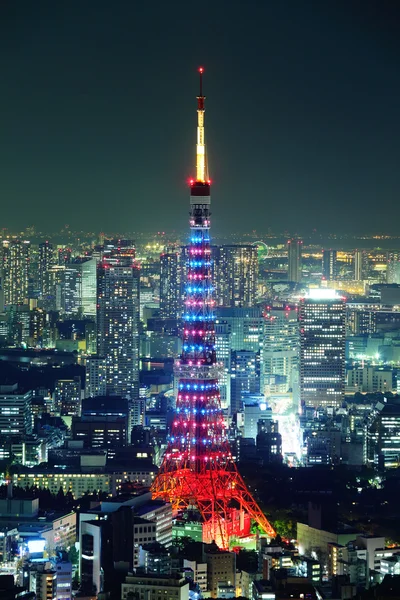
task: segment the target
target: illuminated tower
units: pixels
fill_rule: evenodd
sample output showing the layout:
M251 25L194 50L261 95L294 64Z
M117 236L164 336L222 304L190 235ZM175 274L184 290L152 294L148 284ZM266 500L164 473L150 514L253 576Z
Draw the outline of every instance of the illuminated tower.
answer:
M220 547L228 548L230 536L247 535L249 531L252 518L267 535L273 536L275 532L247 489L233 461L225 430L221 407L218 380L221 368L216 359L213 288L211 273L211 256L209 232L210 222L210 182L207 171L204 136L204 97L202 93L202 80L203 68L200 72L200 93L198 97L198 110L196 180L190 180L190 226L191 230L183 320L183 348L181 360L176 362L176 375L178 379L178 391L175 415L171 428L168 446L158 475L152 487L153 497L171 502L175 511L197 510L203 519L203 540L207 542L215 540Z

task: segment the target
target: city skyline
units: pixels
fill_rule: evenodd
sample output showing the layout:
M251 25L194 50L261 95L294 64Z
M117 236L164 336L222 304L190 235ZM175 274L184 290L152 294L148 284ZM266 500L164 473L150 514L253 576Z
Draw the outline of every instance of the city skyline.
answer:
M290 1L278 4L266 3L204 5L203 34L208 43L199 51L190 40L198 8L194 3L137 7L128 3L119 3L111 9L106 2L97 3L95 15L88 6L66 6L44 2L39 8L24 2L17 7L6 2L0 10L4 54L3 69L1 164L3 168L0 193L5 202L2 227L16 228L21 222L55 232L64 221L74 229L119 230L184 229L183 208L187 191L187 181L195 170L191 153L193 118L187 109L194 68L203 63L207 71L207 90L213 98L213 112L210 116L211 177L218 200L214 216L216 230L245 232L262 227L301 233L304 229L342 233L372 231L395 232L399 186L396 176L399 153L399 121L397 111L400 88L394 77L400 56L396 31L400 10L390 2L346 2L334 6ZM252 210L243 210L243 199L251 200ZM391 220L378 217L384 211L390 211ZM19 205L18 222L12 207Z

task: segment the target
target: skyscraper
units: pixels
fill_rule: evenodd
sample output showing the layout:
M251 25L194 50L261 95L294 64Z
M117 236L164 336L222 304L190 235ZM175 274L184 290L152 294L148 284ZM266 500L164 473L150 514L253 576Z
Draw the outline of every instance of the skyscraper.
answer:
M39 294L41 298L45 298L49 292L49 284L48 271L55 263L54 249L53 245L48 241L39 244L39 257L38 272Z
M81 302L82 312L85 317L96 317L96 301L97 279L97 262L95 258L90 258L81 262Z
M265 315L263 356L264 362L264 377L266 383L274 375L286 376L287 388L292 390L297 383L299 363L300 342L299 338L298 315L296 309L292 306L279 307L269 308Z
M338 295L334 290L310 290L308 296L300 300L299 314L301 347L300 348L300 397L302 405L318 407L330 407L339 408L344 400L345 382L345 306L344 299Z
M70 316L77 314L81 307L82 287L81 268L81 264L70 264L65 266L63 287L62 308L65 315Z
M354 279L357 281L361 281L365 279L367 268L367 256L365 251L359 250L354 251Z
M182 280L181 276L182 272L181 265L181 253L179 249L167 247L160 257L160 314L162 318L169 319L177 319L181 317L183 304L182 303Z
M27 300L28 296L29 269L30 249L30 242L25 240L13 239L11 240L3 240L2 246L3 256L3 281L4 301L5 305L14 304L22 304Z
M102 261L98 264L97 277L97 325L98 355L106 357L106 387L108 395L116 395L133 400L138 397L139 384L139 290L140 282L139 269L135 261L135 251L132 243L127 240L115 240L108 244Z
M253 394L259 394L261 389L260 384L260 352L246 351L233 351L231 358L231 414L233 415L242 409L242 397L244 393Z
M336 279L337 275L337 250L323 250L322 265L322 278L328 281Z
M302 240L297 238L293 238L288 240L287 244L288 258L288 281L295 282L297 283L301 281L302 273Z
M258 274L258 248L254 245L223 245L223 246L212 246L212 255L214 263L215 296L217 306L234 307L251 307L255 305L257 296Z

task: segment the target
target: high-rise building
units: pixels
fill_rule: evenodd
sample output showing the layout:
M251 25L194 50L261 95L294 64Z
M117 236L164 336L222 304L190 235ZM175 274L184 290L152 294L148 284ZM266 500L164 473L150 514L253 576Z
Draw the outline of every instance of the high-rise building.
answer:
M400 284L400 252L389 252L388 254L387 269L387 273L386 282L389 284Z
M260 350L263 346L264 326L264 319L261 308L230 308L218 307L216 311L217 320L226 323L231 336L231 350L250 350L256 352Z
M330 249L328 250L323 250L322 263L322 278L328 281L337 279L337 251Z
M292 306L279 307L269 308L265 314L264 335L263 355L264 367L264 381L267 382L271 376L278 375L285 377L287 382L287 389L293 389L297 381L297 376L299 365L299 350L300 352L298 317L297 310Z
M214 264L215 297L217 306L234 307L251 307L255 305L257 296L258 274L258 248L254 245L224 245L222 246L212 246L212 253Z
M62 310L65 315L69 316L76 315L81 307L82 289L81 266L80 264L70 264L65 266L62 302Z
M242 407L242 398L245 393L256 394L260 393L261 386L260 369L260 352L246 351L233 351L231 358L231 414L233 415L240 411Z
M96 316L96 306L97 298L96 300L97 288L97 262L95 258L90 258L92 259L84 260L81 264L81 304L83 316L95 318Z
M39 244L39 253L38 274L39 292L39 296L42 298L46 297L48 293L48 287L49 283L48 278L48 271L55 263L54 249L53 245L48 241Z
M106 357L106 386L108 395L116 395L132 399L138 398L139 384L139 294L140 280L139 269L135 261L135 252L133 243L127 240L114 240L107 244L103 259L98 265L97 276L97 325L98 355Z
M219 385L222 409L226 410L230 408L231 386L231 334L229 324L225 321L217 320L215 324L215 341L217 362L221 364L223 369L220 376Z
M398 398L390 398L384 405L380 411L373 415L367 429L367 460L370 464L374 464L380 468L398 468L400 465L400 403Z
M66 266L55 265L50 267L47 274L48 280L48 291L47 295L43 300L43 307L48 311L62 311L64 307L64 290L65 274Z
M4 294L4 301L5 305L16 304L23 304L28 298L29 269L30 251L30 242L25 240L14 239L10 240L3 240L2 245L3 288Z
M332 290L310 290L307 296L301 299L299 310L300 338L300 397L302 405L318 407L330 407L339 408L344 400L345 384L345 300Z
M91 356L86 359L85 372L85 397L87 398L101 396L106 396L106 357Z
M297 238L293 238L288 240L287 244L288 258L288 281L295 282L297 283L301 281L302 273L302 247L303 241Z
M367 270L367 255L365 251L359 250L354 251L354 277L355 281L361 281L365 279Z
M169 319L177 319L181 317L183 305L182 302L182 284L181 253L179 249L171 248L167 248L160 256L160 314L162 318Z

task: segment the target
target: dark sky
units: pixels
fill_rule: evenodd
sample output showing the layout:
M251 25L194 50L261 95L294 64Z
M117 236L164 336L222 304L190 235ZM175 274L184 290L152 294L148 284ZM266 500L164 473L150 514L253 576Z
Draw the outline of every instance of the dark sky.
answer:
M0 226L15 229L33 225L45 231L58 231L64 223L84 230L154 231L186 228L188 209L187 178L194 173L197 80L196 67L205 66L206 120L210 173L213 183L213 225L218 232L265 230L308 232L315 228L323 232L398 232L400 184L400 3L395 0L198 0L163 1L155 0L0 0Z

